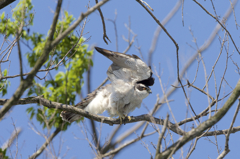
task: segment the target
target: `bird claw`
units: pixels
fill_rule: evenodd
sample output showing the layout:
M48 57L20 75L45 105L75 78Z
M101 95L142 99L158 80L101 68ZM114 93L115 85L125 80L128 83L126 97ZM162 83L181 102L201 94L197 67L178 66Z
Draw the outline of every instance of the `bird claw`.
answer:
M127 120L131 121L131 117L126 115L122 115L122 117L118 112L120 125L124 124L125 125Z
M122 124L123 118L119 116L120 124L121 126Z
M131 117L129 116L127 116L129 121L131 121Z
M123 124L125 125L126 123L126 121L131 121L131 117L129 116L124 116L122 119Z

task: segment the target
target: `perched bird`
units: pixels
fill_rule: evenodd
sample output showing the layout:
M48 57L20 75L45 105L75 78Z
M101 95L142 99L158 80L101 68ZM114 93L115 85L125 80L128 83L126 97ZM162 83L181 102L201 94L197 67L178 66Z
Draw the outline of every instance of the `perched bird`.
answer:
M112 83L104 86L99 89L92 92L84 99L75 106L89 112L93 114L100 114L107 111L110 116L113 117L119 116L121 125L126 115L132 111L137 107L140 107L143 99L147 97L152 90L148 87L154 85L154 79L152 76L152 72L151 68L146 65L140 58L135 55L131 56L120 53L107 50L97 47L95 47L96 50L114 62L108 69L107 74L109 79ZM81 118L81 116L72 112L62 111L60 115L64 121L72 122ZM128 117L129 121L132 118Z

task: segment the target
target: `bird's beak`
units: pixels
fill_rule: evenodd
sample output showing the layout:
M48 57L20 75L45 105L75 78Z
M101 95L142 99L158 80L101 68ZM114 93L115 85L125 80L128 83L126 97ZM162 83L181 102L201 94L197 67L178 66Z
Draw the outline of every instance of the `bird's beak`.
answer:
M152 92L150 88L147 90L150 95Z

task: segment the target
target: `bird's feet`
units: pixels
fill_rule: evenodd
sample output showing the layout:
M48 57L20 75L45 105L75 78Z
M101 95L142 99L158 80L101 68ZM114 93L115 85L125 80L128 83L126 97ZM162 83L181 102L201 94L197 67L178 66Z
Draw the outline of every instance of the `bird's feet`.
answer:
M124 118L119 116L120 124L121 126L122 124L122 122Z
M131 117L129 116L127 116L128 120L131 121Z
M125 125L127 120L130 121L131 121L131 117L126 115L122 115L124 116L119 116L120 124L120 125L124 124Z

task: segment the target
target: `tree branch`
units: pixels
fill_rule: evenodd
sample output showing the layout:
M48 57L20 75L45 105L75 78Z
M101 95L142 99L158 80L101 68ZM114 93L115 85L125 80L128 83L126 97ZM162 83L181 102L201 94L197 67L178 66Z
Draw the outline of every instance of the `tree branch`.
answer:
M235 48L240 55L240 52L237 47L230 33L223 24L219 21L217 17L214 16L203 7L198 1L194 0L193 1L199 5L205 12L217 21L220 26L221 24L221 26L228 34ZM233 5L235 5L237 1L238 0L235 0L233 3ZM232 4L231 5L232 7Z
M120 123L119 119L108 117L101 116L88 113L88 112L78 108L71 105L68 105L56 102L53 102L43 98L43 94L42 96L30 97L18 99L20 100L15 104L17 105L21 105L37 103L49 108L58 109L68 111L72 111L70 112L76 113L87 118L92 119L96 121L105 123L110 125L119 124L121 124ZM132 123L141 121L145 121L156 124L163 125L165 120L156 118L148 114L142 114L144 115L135 116L131 116L131 120L130 122L127 118L125 123ZM168 123L167 127L174 132L180 135L184 135L186 132L183 131L178 128L177 128L176 124L169 122ZM225 129L227 130L219 130L206 133L204 136L210 136L226 134L229 130L230 129ZM234 133L240 131L240 126L231 129L231 133ZM0 99L0 105L4 105L10 99ZM193 120L191 120L187 121L183 120L186 123ZM179 123L183 123L184 122L179 122Z
M206 130L210 127L217 123L228 111L235 102L240 95L240 80L239 80L236 86L231 95L220 110L213 116L204 122L200 124L197 128L193 129L187 133L171 146L162 153L158 155L158 158L168 158L172 151L174 150L174 152L173 153L183 146L184 145L189 141L198 136L199 136Z
M181 81L181 77L179 71L179 55L178 50L179 52L179 47L177 43L174 39L168 32L166 29L160 22L152 13L147 7L143 5L143 4L140 0L136 0L139 4L143 6L148 13L149 13L156 22L164 31L172 41L174 44L176 48L177 62L177 71L178 81L180 84L184 93L185 97L186 98L191 109L195 116L196 116L196 114L190 102L188 97L187 96L186 92Z
M20 70L21 81L22 79L23 81L23 75L22 60L22 55L21 50L20 43L19 41L21 36L20 36L23 30L24 23L25 11L25 7L23 7L22 12L22 23L21 21L20 27L17 31L17 37L16 35L17 39L16 37L18 49L19 58ZM22 5L25 5L26 1L22 2L25 3Z
M159 26L158 26L154 33L154 36L152 40L151 46L148 53L148 65L151 66L152 62L152 55L155 50L157 46L157 43L161 30L162 32L162 28ZM162 24L164 27L177 12L179 9L181 5L182 0L178 0L178 1L175 5L173 9L169 12L167 16L163 19Z
M112 126L112 125L116 124L120 124L120 120L115 118L101 116L93 114L90 114L90 113L79 108L75 107L71 105L64 104L56 102L53 102L43 98L43 96L36 96L38 97L33 97L23 98L19 100L16 104L23 105L25 104L36 103L40 104L51 109L51 108L56 109L73 112L74 113L76 113L84 117L95 120L96 121L108 124ZM131 116L131 120L129 122L129 119L126 119L125 123L132 123L140 121L145 121L162 125L164 124L164 121L165 120L156 118L148 114L142 114L144 115L135 116ZM181 135L184 135L185 132L184 132L178 128L177 127L176 125L170 122L168 122L168 128L174 132ZM0 99L0 105L2 105L8 102L8 99Z
M94 6L92 8L88 9L88 11L84 13L81 13L81 14L77 20L61 34L54 40L52 44L52 48L54 47L65 37L72 31L81 23L83 19L92 13L103 5L110 0L104 0L98 3Z
M26 89L32 85L32 82L34 77L38 71L47 59L49 54L53 47L51 47L52 42L54 33L55 31L57 22L61 8L62 2L62 0L59 0L57 5L53 20L50 30L49 35L41 56L37 61L34 67L29 74L26 79L21 81L19 86L11 98L11 99L6 102L0 111L0 122L3 118L3 117L7 112L20 98Z
M137 137L137 138L130 141L122 145L115 149L110 151L110 152L107 153L102 155L101 157L106 157L110 155L116 154L117 153L124 148L136 142L137 141L141 140L143 138L153 134L157 132L155 131L147 134L142 135L144 136Z
M237 115L239 111L240 105L240 104L239 102L237 107L232 121L230 127L226 136L225 147L223 152L219 155L217 159L222 159L230 152L229 145L229 139L231 131L233 127L233 125L236 119Z
M46 141L41 147L41 148L38 149L33 155L28 158L30 159L34 159L38 157L46 148L56 135L60 132L61 132L61 128L57 128L53 133Z
M102 21L103 29L103 38L104 42L108 45L107 39L108 40L111 42L106 33L106 27L103 14L99 6L98 10ZM96 4L98 3L98 0L95 0Z
M13 143L17 137L18 136L19 136L22 131L22 129L20 128L16 128L12 133L10 138L3 144L1 148L3 149L1 150L4 150L10 147Z
M53 70L62 65L63 60L65 60L65 62L69 60L76 52L76 50L67 60L66 58L72 51L78 44L79 46L79 43L78 43L80 40L82 36L82 32L78 40L72 47L64 56L54 67L49 66L49 68L45 69L41 69L37 71L40 72L46 72L46 73L45 77L47 75L49 71ZM21 74L16 74L18 75L8 76L0 77L0 81L4 79L13 78L20 76L21 76ZM31 73L30 72L26 73L22 74L23 77L24 76L28 75Z
M167 127L167 125L169 118L169 114L167 114L167 116L164 122L164 126L163 126L161 134L159 131L160 135L158 141L158 142L156 150L156 155L154 156L156 156L160 153L160 149L162 142L162 140L166 131Z

